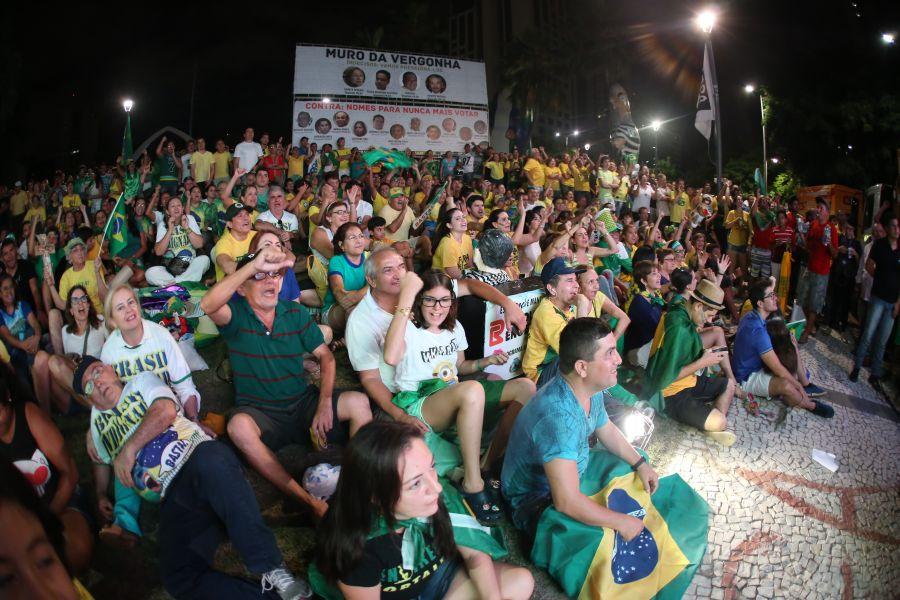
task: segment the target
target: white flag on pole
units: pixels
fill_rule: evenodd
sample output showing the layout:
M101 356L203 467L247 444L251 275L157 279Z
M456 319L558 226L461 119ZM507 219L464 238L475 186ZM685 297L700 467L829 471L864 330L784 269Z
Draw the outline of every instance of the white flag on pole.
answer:
M711 92L710 86L713 80L709 62L708 47L705 47L699 94L696 106L697 110L695 121L695 127L708 141L711 139L712 125L715 119L714 104L715 100Z

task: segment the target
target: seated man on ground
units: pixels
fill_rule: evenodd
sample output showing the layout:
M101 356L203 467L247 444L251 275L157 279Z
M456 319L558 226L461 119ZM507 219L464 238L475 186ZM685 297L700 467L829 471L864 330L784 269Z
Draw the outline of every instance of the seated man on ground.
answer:
M704 432L717 442L730 447L737 437L727 430L727 414L735 392L735 381L728 377L717 377L695 373L728 360L728 347L705 348L698 329L713 318L724 307L721 303L724 296L722 290L707 280L703 280L693 292L682 288L682 293L675 293L656 331L647 368L647 377L651 392L661 391L665 402L665 411L671 418ZM683 282L676 282L680 289Z
M766 321L778 308L778 300L774 281L768 278L759 278L750 285L749 296L753 309L741 319L734 342L733 365L735 377L744 392L759 397L781 397L789 406L803 408L819 416L830 418L835 414L833 408L819 400L812 400L811 396L824 394L824 390L810 383L798 350L794 346L796 374L791 373L779 359L766 328Z
M515 526L533 538L541 514L549 506L582 523L615 529L627 542L637 536L645 527L639 518L613 511L598 504L580 491L580 477L587 467L590 450L590 438L594 435L608 451L632 465L647 491L652 494L657 489L659 480L655 471L627 441L619 429L608 419L604 402L604 391L617 383L617 366L622 362L615 348L617 342L610 328L598 318L577 318L567 324L560 335L558 372L520 412L511 433L502 472L502 490L512 509L512 519Z
M537 384L539 388L555 377L558 369L560 334L568 322L575 318L588 316L592 308L591 300L581 294L577 276L584 272L584 269L568 266L563 258L556 257L543 266L540 276L547 296L542 299L533 313L526 346L522 360L522 367L526 376Z
M293 267L293 260L276 246L265 246L258 253L245 256L238 264L236 270L208 291L200 306L219 328L228 345L234 377L236 410L228 424L228 435L254 468L282 492L310 506L316 516L321 517L327 509L326 503L313 497L288 473L275 456L279 448L291 443L302 443L311 448L324 448L332 444L342 444L372 417L368 399L363 393L334 391L336 367L334 357L324 342L321 332L302 305L278 300L284 270ZM303 363L304 353L311 353L319 362L321 375L319 389L306 383Z
M213 569L214 555L227 530L232 543L250 572L261 576L262 592L273 589L284 599L308 598L312 594L307 584L287 571L273 535L263 522L253 490L243 473L237 457L225 444L211 439L194 423L185 418L176 395L158 376L143 372L124 385L111 367L91 356L85 356L73 376L73 389L87 398L92 408L89 432L102 462L113 467L121 485L136 490L145 500L161 502L159 531L160 565L164 587L174 598L196 598L201 596L248 598L260 596L259 584L226 575ZM178 448L178 452L166 451L171 447Z

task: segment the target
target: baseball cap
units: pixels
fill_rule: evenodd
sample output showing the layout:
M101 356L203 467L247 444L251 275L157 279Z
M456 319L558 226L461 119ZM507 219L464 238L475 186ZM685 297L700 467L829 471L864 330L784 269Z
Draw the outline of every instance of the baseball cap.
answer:
M403 196L407 196L403 188L397 187L391 187L390 190L389 195L391 199Z
M567 265L564 259L557 257L549 261L543 268L540 275L542 282L545 286L555 277L561 275L580 274L586 271L586 269L581 269Z
M79 237L74 237L68 241L65 247L64 252L67 257L74 248L78 246L85 246L85 242Z
M250 209L246 206L240 202L236 202L227 208L225 215L225 220L230 221L242 211L247 212L248 216L250 213Z
M74 391L80 395L84 394L83 381L84 375L88 369L92 364L101 362L99 359L91 355L84 355L74 370L72 385Z

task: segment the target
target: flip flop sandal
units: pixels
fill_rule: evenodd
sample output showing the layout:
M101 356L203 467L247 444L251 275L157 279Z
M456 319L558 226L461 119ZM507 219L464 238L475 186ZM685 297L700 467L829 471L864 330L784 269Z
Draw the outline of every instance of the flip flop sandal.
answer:
M479 522L489 524L497 521L501 516L501 508L492 501L486 489L473 493L469 493L459 490L467 507L470 512Z

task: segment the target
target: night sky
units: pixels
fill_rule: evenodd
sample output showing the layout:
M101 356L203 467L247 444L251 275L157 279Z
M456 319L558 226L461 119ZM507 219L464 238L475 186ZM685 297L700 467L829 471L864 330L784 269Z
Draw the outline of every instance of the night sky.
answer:
M387 4L344 2L338 10L335 3L66 3L51 9L32 1L2 8L0 69L9 85L0 94L0 125L8 153L2 167L4 179L94 160L112 160L118 152L124 117L120 102L126 97L134 98L133 127L135 145L165 124L188 130L192 81L197 66L193 134L235 142L244 126L289 136L294 47L297 42L362 45L378 25L386 27L383 48L420 52L423 39L439 45L446 37L450 2L428 7L431 30L420 25L407 34L410 1ZM713 37L720 84L726 156L760 151L759 103L741 90L747 81L766 85L784 95L815 89L826 98L835 88L858 85L858 78L897 90L900 46L886 47L880 41L880 32L898 29L897 4L847 0L810 2L750 0L718 3L722 17ZM660 136L660 155L669 155L685 169L706 158L706 142L692 126L697 83L702 57L702 39L690 22L701 4L660 0L627 3L596 2L598 19L606 19L624 31L625 50L633 59L622 80L632 94L632 109L639 126L654 118L671 119ZM645 146L652 145L652 133L645 136Z

